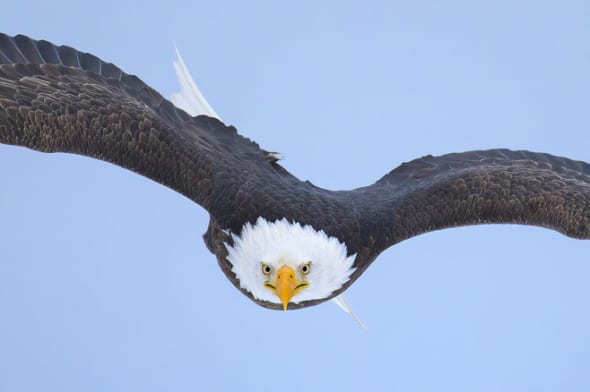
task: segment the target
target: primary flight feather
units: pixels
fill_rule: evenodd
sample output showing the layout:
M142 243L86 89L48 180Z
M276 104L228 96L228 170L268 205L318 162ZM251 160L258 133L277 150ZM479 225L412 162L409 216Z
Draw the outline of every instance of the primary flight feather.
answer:
M199 103L210 115L191 116L171 103L136 77L125 73L114 65L66 46L56 46L46 41L36 41L22 35L11 37L0 33L0 142L47 152L69 152L101 159L129 169L176 190L208 210L211 222L203 238L225 274L238 289L258 304L272 309L292 309L316 304L338 296L358 278L383 250L394 244L421 233L454 226L484 223L520 223L547 227L574 238L590 239L590 165L584 162L527 151L493 150L449 154L440 157L426 156L401 165L372 185L348 191L330 191L299 180L278 163L276 157L219 120L204 99ZM180 59L177 71L182 73L184 67Z

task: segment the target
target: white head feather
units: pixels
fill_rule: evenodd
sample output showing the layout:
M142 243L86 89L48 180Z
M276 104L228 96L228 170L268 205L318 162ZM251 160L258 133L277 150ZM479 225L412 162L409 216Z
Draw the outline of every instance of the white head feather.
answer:
M322 231L317 231L308 225L302 226L298 223L290 223L285 219L269 222L260 216L254 225L247 223L244 227L240 236L232 235L234 246L226 244L228 252L228 259L233 266L232 270L239 280L241 288L248 290L256 299L281 304L279 297L263 285L267 277L262 272L261 263L264 262L276 270L283 265L290 265L296 272L301 264L311 261L311 270L304 278L309 282L309 286L297 293L290 301L294 303L310 300L326 298L348 281L355 268L351 267L357 255L347 256L347 246L334 237L330 237Z

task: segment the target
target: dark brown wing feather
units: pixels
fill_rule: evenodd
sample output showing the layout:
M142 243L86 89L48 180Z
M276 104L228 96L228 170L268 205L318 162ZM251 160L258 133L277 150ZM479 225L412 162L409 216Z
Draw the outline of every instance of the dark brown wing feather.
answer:
M243 222L233 214L240 207L248 208L251 199L243 196L252 179L276 175L275 166L271 165L257 144L237 134L235 128L226 126L218 120L203 116L192 118L174 106L136 77L122 72L118 67L102 61L96 57L65 46L58 47L46 41L36 41L24 36L10 37L0 33L0 143L24 146L46 152L69 152L98 158L127 168L172 188L202 205L226 227L239 226Z
M357 189L353 193L361 210L364 243L358 248L365 256L359 266L363 269L383 250L396 243L422 233L450 227L484 223L515 223L541 226L556 230L571 237L589 239L590 235L590 165L584 162L529 151L489 150L450 154L438 157L428 156L401 165L371 186Z

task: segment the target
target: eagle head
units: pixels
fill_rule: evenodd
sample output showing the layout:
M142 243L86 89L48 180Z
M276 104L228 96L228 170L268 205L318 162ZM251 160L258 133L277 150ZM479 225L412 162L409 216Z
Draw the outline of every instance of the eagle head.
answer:
M232 270L239 282L240 287L250 293L255 299L280 304L284 310L288 310L288 304L328 298L348 281L355 269L353 265L356 255L348 255L346 245L334 237L329 236L321 230L316 230L312 227L283 219L271 222L261 217L254 224L246 223L239 235L232 234L233 245L225 244L228 252L227 259L232 264Z

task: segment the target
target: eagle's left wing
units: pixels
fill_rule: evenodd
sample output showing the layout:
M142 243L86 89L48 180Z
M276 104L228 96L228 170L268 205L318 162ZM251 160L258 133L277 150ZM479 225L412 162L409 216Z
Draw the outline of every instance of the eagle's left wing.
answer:
M542 153L499 149L449 154L437 157L428 156L403 164L370 186L352 191L355 204L361 213L363 238L359 248L365 252L359 266L363 270L383 250L396 243L425 232L456 226L489 223L516 223L540 226L556 230L570 237L585 239L590 239L590 164Z

